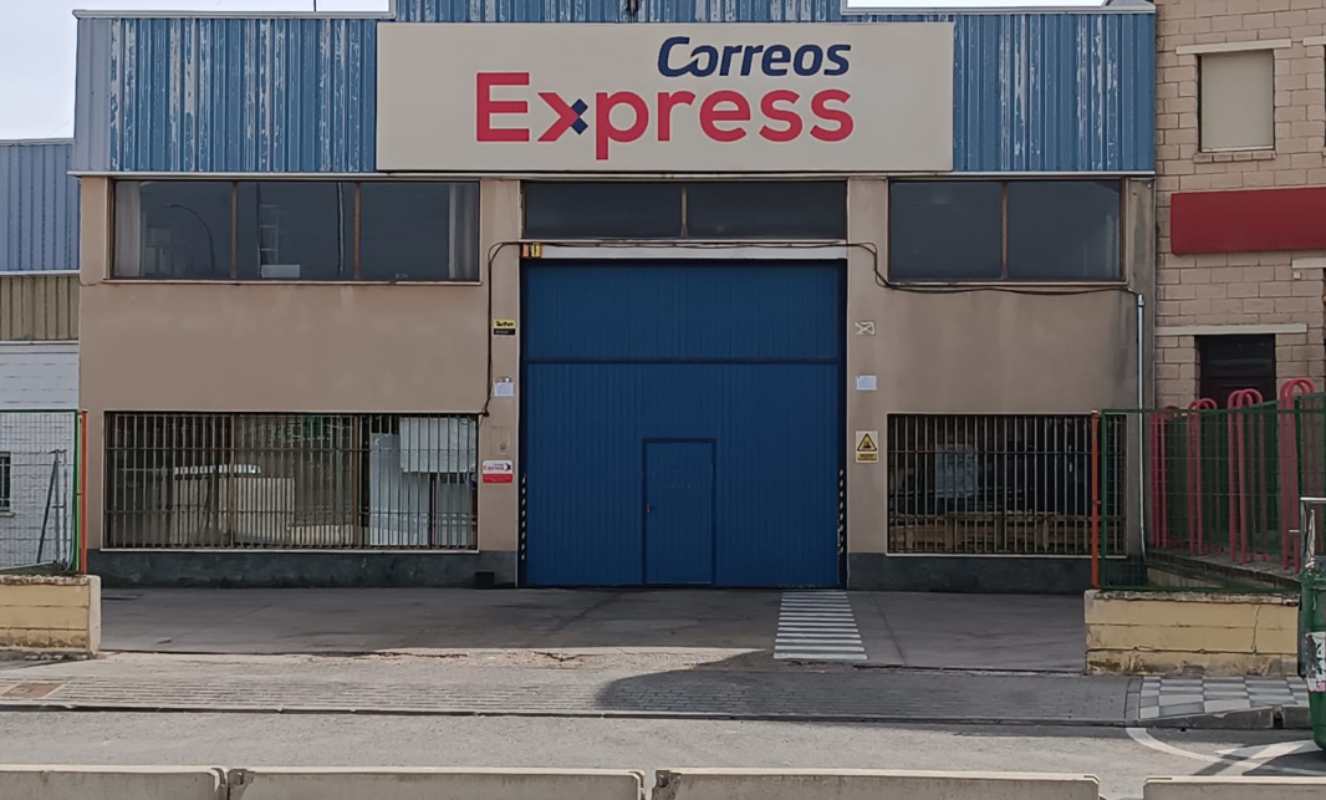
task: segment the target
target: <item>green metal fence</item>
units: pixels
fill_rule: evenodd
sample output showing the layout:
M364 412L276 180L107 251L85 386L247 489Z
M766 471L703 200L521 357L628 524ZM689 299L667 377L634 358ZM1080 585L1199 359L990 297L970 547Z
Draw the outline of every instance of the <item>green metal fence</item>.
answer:
M78 412L70 410L0 410L0 571L69 571L81 568L80 481L82 467L80 444L82 421Z
M1126 492L1129 479L1141 482L1140 525L1146 536L1135 550L1146 558L1144 574L1151 575L1159 563L1193 579L1192 585L1257 582L1275 586L1291 580L1303 566L1298 508L1300 496L1326 494L1326 394L1290 395L1277 402L1260 402L1255 393L1235 394L1229 407L1221 409L1209 401L1200 401L1190 408L1101 411L1101 425L1105 431L1141 426L1142 469L1135 478L1110 464L1107 452L1100 455L1101 498Z

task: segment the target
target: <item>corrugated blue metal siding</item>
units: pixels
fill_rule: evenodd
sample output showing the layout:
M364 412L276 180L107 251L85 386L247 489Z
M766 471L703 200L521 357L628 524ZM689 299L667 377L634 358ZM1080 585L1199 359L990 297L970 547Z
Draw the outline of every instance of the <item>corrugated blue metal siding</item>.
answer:
M1154 157L1154 17L1149 14L1117 14L968 15L958 18L955 32L954 171L1151 171Z
M199 172L372 172L375 154L376 61L376 22L358 19L123 19L80 19L79 65L90 73L86 81L80 74L78 137L92 137L78 146L78 170ZM106 142L95 141L105 130Z
M70 270L78 267L78 181L67 174L70 168L71 141L54 142L0 142L0 259L0 271Z
M80 23L78 169L205 171L373 171L374 165L376 51L375 22L368 20L83 19ZM1150 171L1154 160L1154 15L1145 13L972 14L921 16L840 16L838 0L665 2L644 4L639 19L651 22L888 21L952 20L955 24L954 103L954 170L970 172L1063 171ZM627 22L620 0L484 0L400 0L397 16L406 21L485 22Z
M533 585L632 585L646 582L687 583L704 579L661 558L649 563L644 512L646 453L651 441L712 443L714 484L712 582L728 586L829 586L838 584L838 476L843 456L842 267L834 264L750 263L617 264L523 264L522 450L527 502L525 578Z

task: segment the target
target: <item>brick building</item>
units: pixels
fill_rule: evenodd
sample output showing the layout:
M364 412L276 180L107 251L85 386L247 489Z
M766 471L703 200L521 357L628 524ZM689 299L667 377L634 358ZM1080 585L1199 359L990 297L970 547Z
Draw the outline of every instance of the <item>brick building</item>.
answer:
M1268 395L1289 378L1309 377L1321 387L1325 370L1323 358L1323 271L1326 267L1326 73L1326 0L1161 0L1157 4L1157 171L1158 265L1156 400L1162 405L1186 405L1198 396L1210 396L1222 405L1230 389L1252 385Z

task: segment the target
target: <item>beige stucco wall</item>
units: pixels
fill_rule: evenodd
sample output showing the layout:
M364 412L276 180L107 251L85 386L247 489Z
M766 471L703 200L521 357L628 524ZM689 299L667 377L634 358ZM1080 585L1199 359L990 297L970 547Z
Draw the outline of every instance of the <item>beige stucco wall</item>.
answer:
M433 412L479 412L486 396L487 287L482 285L385 285L110 281L105 179L83 179L82 296L80 318L88 331L80 363L81 403L90 413L89 543L101 547L104 473L103 415L106 411ZM484 246L518 237L518 183L486 180L481 188L481 240ZM515 486L481 486L479 504L485 549L515 550ZM480 458L516 458L516 401L494 397L480 433ZM507 247L494 259L494 315L515 315L518 296L517 250ZM495 375L517 375L518 336L494 340Z
M851 456L857 430L874 430L887 439L887 415L905 413L1083 413L1100 409L1136 406L1136 296L1118 289L1084 294L1051 296L994 291L923 293L880 288L875 282L869 252L854 247L849 255L847 317L848 550L857 553L885 553L887 489L886 463L857 464ZM887 184L883 181L862 179L849 181L849 239L877 245L883 270L886 266ZM1130 227L1145 232L1127 253L1129 280L1147 290L1150 278L1150 185L1140 181L1130 185ZM857 392L854 379L861 374L878 375L878 392ZM876 336L855 335L856 321L875 321Z
M107 281L106 181L87 177L83 190L82 404L90 411L89 539L94 549L102 543L103 415L108 410L180 410L399 412L475 412L482 408L488 387L484 358L489 334L487 286L145 283ZM851 438L856 430L886 431L890 413L1084 413L1096 408L1131 406L1135 401L1135 302L1132 294L1118 289L1068 296L1039 296L990 291L926 294L883 289L875 284L870 247L881 253L880 269L886 269L887 183L880 178L850 180L847 323L848 549L856 554L885 552L886 464L854 464ZM481 253L498 247L493 266L493 318L520 318L518 248L498 244L519 238L520 196L518 182L487 180L481 188ZM513 551L517 548L517 486L481 484L479 498L479 549ZM518 458L518 401L494 397L480 433L480 458ZM1150 185L1142 181L1130 183L1129 224L1148 235L1126 236L1130 278L1143 287L1150 281ZM493 376L519 376L519 337L493 337ZM856 375L878 375L877 392L855 392ZM875 321L875 336L854 336L855 321Z
M52 652L67 652L85 655L95 655L99 649L101 633L100 579L95 576L62 577L52 576L0 576L0 650Z
M1088 669L1101 672L1143 672L1166 673L1192 671L1212 675L1293 674L1297 667L1297 600L1293 597L1268 594L1238 595L1196 591L1162 592L1086 592L1085 603Z

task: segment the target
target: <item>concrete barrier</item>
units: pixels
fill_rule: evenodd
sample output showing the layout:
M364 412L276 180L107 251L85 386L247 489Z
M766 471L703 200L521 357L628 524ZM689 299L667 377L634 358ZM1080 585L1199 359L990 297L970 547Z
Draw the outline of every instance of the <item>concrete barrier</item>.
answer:
M221 770L204 767L92 767L58 765L12 766L0 764L0 798L26 798L40 800L226 800L226 791Z
M1233 777L1228 778L1175 777L1149 779L1144 786L1144 800L1320 800L1326 796L1326 778L1299 777L1273 778Z
M1132 592L1124 591L1088 591L1085 596L1086 649L1088 669L1097 672L1152 673L1198 672L1207 675L1242 676L1252 674L1291 675L1297 672L1297 598L1283 594L1237 594L1197 591Z
M101 635L101 604L100 581L97 576L34 576L0 575L0 650L55 652L92 656L99 650Z
M431 800L639 800L643 792L642 773L629 771L583 770L400 768L256 768L228 770L226 778L232 800Z
M805 800L809 798L832 798L836 800L880 800L884 798L905 798L909 800L1099 800L1099 781L1093 776L1025 773L951 772L844 770L771 771L767 770L672 769L658 771L652 800Z

